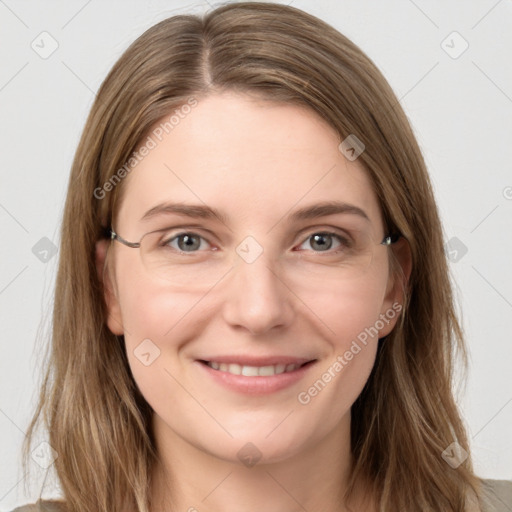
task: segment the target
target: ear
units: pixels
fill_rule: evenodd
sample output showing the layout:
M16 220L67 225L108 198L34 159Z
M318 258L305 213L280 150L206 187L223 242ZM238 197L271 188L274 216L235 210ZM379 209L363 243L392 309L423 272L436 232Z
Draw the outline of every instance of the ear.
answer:
M117 290L112 281L111 274L111 266L107 267L106 262L110 240L99 240L96 244L95 258L96 262L96 267L99 281L102 283L103 292L108 314L107 325L111 332L116 335L123 335L124 331L120 306L117 294Z
M407 288L412 269L412 257L409 242L402 236L396 243L391 246L391 251L390 258L395 258L392 264L386 292L382 307L380 318L384 324L383 328L379 330L379 338L386 336L392 331L398 320L403 307L405 296L404 292Z

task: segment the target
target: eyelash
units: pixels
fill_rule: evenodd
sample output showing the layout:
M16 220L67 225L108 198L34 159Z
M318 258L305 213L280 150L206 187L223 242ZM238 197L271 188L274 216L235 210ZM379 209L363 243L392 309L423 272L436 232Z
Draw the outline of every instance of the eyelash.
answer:
M188 252L173 248L169 244L174 241L185 235L190 235L204 240L209 243L207 239L197 233L190 231L182 231L169 238L163 240L159 243L163 247L168 247L182 255L191 256L203 252L199 250ZM351 248L351 241L346 237L336 232L327 230L311 231L299 245L302 245L315 235L321 235L335 237L340 243L342 248ZM310 251L320 255L332 255L341 251L330 249L326 251L315 251L311 249Z

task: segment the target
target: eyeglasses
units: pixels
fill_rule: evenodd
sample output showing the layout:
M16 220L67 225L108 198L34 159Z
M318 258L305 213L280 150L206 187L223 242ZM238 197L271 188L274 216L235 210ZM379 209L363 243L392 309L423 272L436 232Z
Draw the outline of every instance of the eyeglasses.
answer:
M203 236L197 232L178 228L165 228L149 232L143 235L139 242L130 242L121 237L113 227L105 233L113 241L117 241L127 247L140 249L140 255L144 269L152 278L177 287L213 286L236 264L241 260L253 264L265 250L253 237L248 237L241 241L234 251L219 250L217 247L200 250L204 242L206 246L211 245L207 238L214 238L211 234ZM374 239L368 230L317 230L312 229L301 236L302 242L297 247L301 247L308 243L311 248L293 252L280 258L291 278L304 282L326 286L330 283L340 283L360 277L368 271L378 252L384 250L399 240L400 234L388 234L379 242Z

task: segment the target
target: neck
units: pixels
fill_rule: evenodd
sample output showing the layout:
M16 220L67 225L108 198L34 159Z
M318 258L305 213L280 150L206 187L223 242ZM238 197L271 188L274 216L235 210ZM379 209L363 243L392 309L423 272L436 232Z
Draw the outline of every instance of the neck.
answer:
M358 490L350 498L350 502L343 506L343 499L351 469L352 459L350 448L350 415L344 418L338 429L332 432L316 444L283 460L247 467L227 453L225 460L218 458L190 444L175 434L155 413L153 421L158 452L162 460L154 467L152 490L153 512L176 512L180 511L197 512L249 512L261 507L270 512L299 512L317 510L326 510L334 512L346 512L355 505L358 512L374 510L363 504L363 493Z

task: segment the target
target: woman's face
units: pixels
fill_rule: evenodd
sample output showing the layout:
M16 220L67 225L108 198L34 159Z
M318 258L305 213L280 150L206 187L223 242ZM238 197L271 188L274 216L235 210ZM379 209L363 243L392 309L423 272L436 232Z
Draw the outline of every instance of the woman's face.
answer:
M110 330L124 337L130 367L138 387L154 411L155 425L169 438L225 460L259 459L270 462L298 455L349 424L350 408L367 380L375 360L378 338L389 334L397 320L401 295L389 271L390 248L379 244L385 234L378 202L362 164L343 155L335 132L313 112L296 106L257 101L246 96L227 93L202 99L173 125L155 126L145 155L120 185L125 187L115 231L126 240L137 243L146 233L169 228L145 237L146 245L133 249L115 241L109 249L109 260L113 263L112 290L107 292ZM338 213L316 211L294 218L296 212L325 202L338 202L355 207ZM194 206L197 215L189 216L169 206L175 204ZM213 208L220 216L203 213Z

